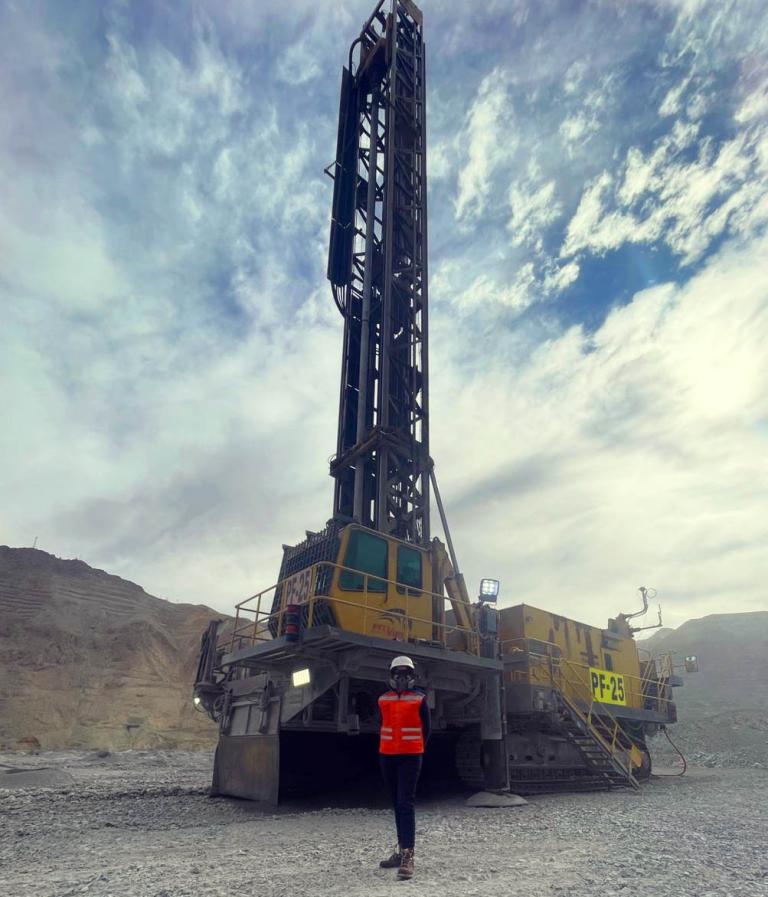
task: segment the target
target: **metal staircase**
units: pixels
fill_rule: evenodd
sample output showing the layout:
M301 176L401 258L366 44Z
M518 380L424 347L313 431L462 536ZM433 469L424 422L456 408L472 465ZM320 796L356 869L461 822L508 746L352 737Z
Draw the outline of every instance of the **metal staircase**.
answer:
M586 716L560 691L556 691L563 731L574 746L578 749L596 781L603 783L606 789L629 787L639 791L639 783L632 772L628 756L621 757L624 752L616 745L616 729L611 742L604 738L591 722L591 714Z

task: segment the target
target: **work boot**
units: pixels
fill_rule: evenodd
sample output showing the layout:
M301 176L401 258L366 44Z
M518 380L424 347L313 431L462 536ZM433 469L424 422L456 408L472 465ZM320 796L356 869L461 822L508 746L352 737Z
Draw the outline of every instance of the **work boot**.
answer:
M398 878L402 880L412 878L414 874L414 849L402 849L400 865L398 871Z
M401 862L401 851L399 845L398 845L395 850L389 858L381 861L379 866L382 868L395 868L400 866Z

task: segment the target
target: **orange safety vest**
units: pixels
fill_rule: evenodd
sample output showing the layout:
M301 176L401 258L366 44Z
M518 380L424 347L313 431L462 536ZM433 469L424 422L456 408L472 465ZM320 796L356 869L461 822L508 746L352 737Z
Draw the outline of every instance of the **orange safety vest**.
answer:
M379 752L386 755L397 754L423 754L425 749L420 712L420 708L425 695L412 691L406 691L399 694L393 690L381 695L378 702L382 720Z

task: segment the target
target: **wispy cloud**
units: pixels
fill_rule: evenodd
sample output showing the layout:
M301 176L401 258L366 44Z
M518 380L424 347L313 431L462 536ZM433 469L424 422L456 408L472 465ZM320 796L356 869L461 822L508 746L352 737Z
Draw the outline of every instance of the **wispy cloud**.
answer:
M553 179L538 185L535 175L528 180L511 184L509 196L511 209L511 217L508 225L511 235L512 245L530 244L535 249L540 251L543 247L543 232L560 217L561 207L556 198L556 183Z
M460 221L464 219L471 220L481 215L485 207L496 167L514 152L518 141L503 71L496 69L484 78L467 114L465 127L459 138L460 142L466 145L466 159L458 175L458 194L456 200L456 218Z
M768 173L763 156L768 134L768 122L760 122L717 146L709 139L700 139L697 125L678 125L646 154L634 147L629 149L624 163L615 176L606 171L589 184L569 225L561 255L568 257L583 251L602 252L617 248L626 242L650 243L662 240L688 264L696 261L729 226L736 231L755 231L765 220L761 202L768 189Z

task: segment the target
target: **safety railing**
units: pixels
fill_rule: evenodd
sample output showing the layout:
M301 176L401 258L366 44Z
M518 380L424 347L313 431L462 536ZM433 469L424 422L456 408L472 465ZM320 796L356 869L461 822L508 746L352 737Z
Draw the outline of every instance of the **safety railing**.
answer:
M655 709L661 713L662 708L669 710L669 705L673 703L671 686L669 681L673 674L673 658L671 652L665 652L655 656L650 656L645 662L645 670L641 680L641 693L644 699L643 706L647 709Z
M394 617L392 628L406 641L412 638L413 629L427 633L432 637L421 640L479 656L481 652L481 636L473 629L421 616L413 612L414 602L428 598L432 607L437 599L442 610L447 596L407 583L389 579L323 560L239 602L235 607L235 619L228 645L224 649L230 652L265 641L285 632L287 607L298 606L302 617L302 628L308 629L327 621L327 609L352 608L362 612L359 624L352 631L370 635L371 623L375 615L387 612L387 600L392 606L391 590L396 592L398 608L389 608ZM343 589L355 597L344 598L332 593L337 571L349 573L361 587ZM471 619L471 603L463 602Z
M575 662L563 657L561 647L551 642L525 638L504 640L501 646L505 670L512 682L547 685L554 688L566 698L570 708L588 728L593 737L598 740L627 774L632 772L629 752L633 746L637 747L634 737L619 720L610 706L597 700L591 686L589 665ZM643 678L622 673L628 706L645 707L650 684L662 681L650 679L650 663ZM655 695L652 700L668 707L672 700ZM524 669L514 669L516 655Z
M510 670L512 681L530 681L546 685L552 682L554 668L559 664L566 664L573 673L573 677L579 684L577 690L584 701L590 703L593 697L590 685L590 668L588 664L578 663L562 656L562 648L555 643L536 639L517 638L505 640L501 644L502 656L507 666L514 662L515 655L531 659L526 670ZM669 695L670 689L662 674L654 675L656 669L654 664L648 664L642 677L619 672L624 684L626 706L638 709L654 709L669 716L669 708L674 702Z
M569 709L578 716L591 734L610 754L614 761L628 777L632 777L631 747L636 746L633 737L605 705L601 705L599 714L595 713L595 699L590 687L588 711L584 712L577 702L569 701ZM565 659L562 667L563 679L572 693L580 691L583 683L574 675L573 664ZM567 696L566 690L561 687L560 691Z

